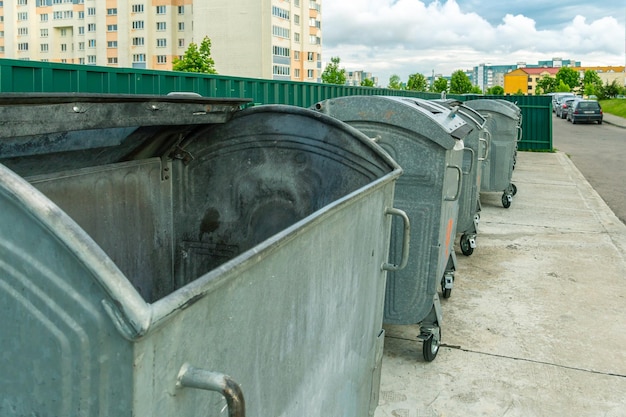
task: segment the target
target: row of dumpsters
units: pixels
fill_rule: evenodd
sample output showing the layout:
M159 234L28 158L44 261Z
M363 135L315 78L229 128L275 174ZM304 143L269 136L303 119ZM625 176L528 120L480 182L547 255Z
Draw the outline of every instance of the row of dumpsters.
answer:
M457 266L455 248L468 257L476 248L481 192L502 192L502 206L509 207L517 189L511 182L517 142L521 137L521 111L509 101L482 98L465 102L381 96L349 96L322 101L309 108L284 105L253 105L246 99L216 99L187 94L160 96L74 94L1 94L0 99L0 351L0 416L194 417L199 416L372 416L378 402L385 324L419 324L424 361L435 360L441 341L442 315L440 297L451 297Z

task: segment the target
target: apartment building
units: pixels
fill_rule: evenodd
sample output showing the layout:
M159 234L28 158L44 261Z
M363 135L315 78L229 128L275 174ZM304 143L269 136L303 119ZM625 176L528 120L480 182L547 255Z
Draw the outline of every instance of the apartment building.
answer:
M321 76L321 56L322 40L321 17L321 0L240 0L233 2L217 0L0 0L0 58L5 58L106 66L171 70L174 58L183 56L191 41L199 45L205 37L210 37L212 45L211 52L217 72L222 75L271 79L320 82Z

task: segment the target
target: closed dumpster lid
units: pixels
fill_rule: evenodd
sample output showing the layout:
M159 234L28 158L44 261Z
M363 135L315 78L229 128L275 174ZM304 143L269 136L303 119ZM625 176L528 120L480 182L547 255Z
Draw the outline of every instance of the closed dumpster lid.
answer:
M520 111L514 104L515 108L511 106L512 103L505 102L507 100L497 99L477 99L475 100L469 100L465 102L465 105L479 111L486 111L495 113L510 118L514 120L519 120Z
M366 121L389 124L400 127L425 137L446 149L452 149L455 145L457 140L464 138L473 128L449 109L436 102L417 98L385 96L348 96L328 100L320 102L315 105L316 109L350 124Z
M481 113L474 109L466 105L462 102L458 100L452 99L446 99L442 100L433 100L439 102L448 107L453 108L458 107L457 111L465 120L470 122L477 126L479 129L483 129L486 123L486 119Z

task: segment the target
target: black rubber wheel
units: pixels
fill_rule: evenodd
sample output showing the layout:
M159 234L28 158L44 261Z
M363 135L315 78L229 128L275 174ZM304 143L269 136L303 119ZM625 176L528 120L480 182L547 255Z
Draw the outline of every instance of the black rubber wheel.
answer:
M432 362L436 357L438 353L440 345L439 341L435 339L433 335L430 335L423 343L423 357L426 362Z
M451 293L452 289L448 288L443 288L442 291L443 298L449 298L451 297Z
M601 120L599 120L598 123L600 125L604 122Z
M517 193L517 188L515 184L511 184L512 192L512 194L514 197Z
M508 208L511 206L511 202L508 197L507 194L503 194L502 197L502 204L504 208Z
M460 239L460 248L462 252L465 256L468 256L472 255L474 249L471 247L469 239L465 234L463 234Z

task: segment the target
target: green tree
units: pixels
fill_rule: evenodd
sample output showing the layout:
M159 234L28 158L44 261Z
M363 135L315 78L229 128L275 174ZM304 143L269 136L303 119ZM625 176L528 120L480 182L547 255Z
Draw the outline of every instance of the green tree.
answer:
M441 77L434 81L433 86L433 92L440 93L448 90L448 82L446 78Z
M394 89L398 90L402 88L401 84L401 80L399 76L395 74L392 74L389 79L389 83L387 88Z
M409 90L422 92L427 91L428 84L426 78L423 74L416 73L414 74L410 74L407 83L407 89Z
M569 91L573 91L579 88L580 84L580 78L578 72L569 67L561 67L556 75L556 82L560 84L562 82L569 87Z
M545 75L538 81L537 82L537 89L541 89L541 92L544 94L551 93L555 92L558 85L558 82L555 77L553 77L549 75Z
M344 85L346 81L346 70L343 68L339 68L340 61L340 57L332 57L331 62L327 65L322 74L321 77L323 83L333 84Z
M465 72L461 70L456 70L458 71L453 72L451 76L450 85L450 93L457 94L463 94L468 93L472 91L472 84L469 78L465 73Z
M623 93L624 89L618 84L616 80L613 80L611 84L608 83L608 81L602 86L598 90L596 94L599 99L607 99L614 98L618 95Z
M368 78L364 79L363 79L360 84L361 86L370 87L374 87L374 81Z
M596 95L602 87L602 81L596 71L590 70L586 70L583 77L582 82L582 87L583 93L587 96L592 95Z
M211 57L211 41L209 37L204 37L199 47L196 43L191 42L184 54L182 59L174 58L173 63L173 70L176 71L202 73L217 74L214 61Z
M504 95L504 89L502 86L496 85L491 87L487 90L487 94L492 95Z
M556 92L571 92L571 89L563 80L559 80L556 88Z
M470 91L470 93L475 94L483 94L483 90L478 86L477 85L473 85Z

